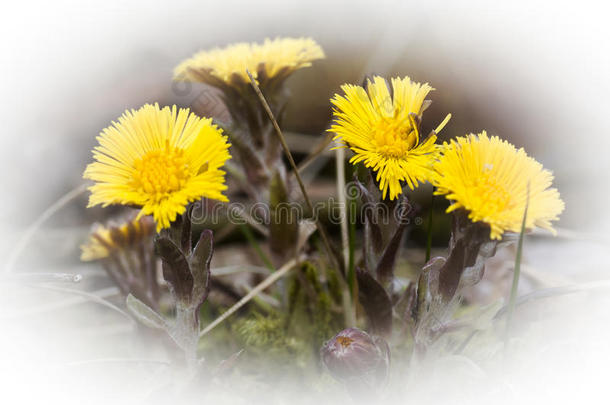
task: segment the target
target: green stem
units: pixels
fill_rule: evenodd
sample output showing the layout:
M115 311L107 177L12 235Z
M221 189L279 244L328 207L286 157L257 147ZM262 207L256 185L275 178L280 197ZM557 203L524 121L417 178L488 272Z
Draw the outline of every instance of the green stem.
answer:
M355 258L355 245L356 225L356 221L355 219L357 207L354 198L349 198L349 219L350 219L348 232L349 242L348 269L348 283L350 288L350 292L354 301L357 299L356 292L357 294L356 287Z
M426 262L427 264L430 259L431 255L432 235L433 216L434 210L434 189L431 196L431 201L429 210L428 227L427 232L426 253L425 264Z
M519 236L514 268L512 285L510 295L507 313L505 343L505 347L507 347L512 320L513 315L516 303L520 273L520 267L521 263L523 246L527 215L529 203L529 184L528 182L527 194L527 198Z
M195 312L195 308L190 305L184 305L180 303L177 303L176 308L176 314L174 335L184 351L187 365L190 370L194 370L197 364L197 352L199 328Z
M248 226L244 224L240 224L239 227L241 231L266 267L271 271L275 271L275 268L269 258L264 252L261 248L253 234Z

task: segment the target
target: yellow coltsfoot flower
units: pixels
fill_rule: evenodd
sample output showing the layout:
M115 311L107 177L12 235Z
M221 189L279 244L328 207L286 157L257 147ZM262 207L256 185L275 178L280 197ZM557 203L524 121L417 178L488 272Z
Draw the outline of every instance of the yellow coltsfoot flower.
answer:
M137 110L126 111L118 120L102 131L98 137L99 145L93 149L94 162L88 165L83 176L95 182L89 189L91 193L88 206L118 204L141 207L140 215L152 215L157 225L157 231L168 227L177 216L185 211L187 204L203 197L224 201L229 201L222 193L226 188L225 173L221 168L230 157L227 137L213 124L211 119L197 117L187 109L179 109L175 106L161 108L157 105L147 104Z
M541 227L552 231L551 221L556 220L565 207L556 188L550 188L554 176L534 159L528 156L522 148L517 150L514 146L496 136L488 137L484 131L477 135L471 134L444 144L442 155L434 167L435 173L432 183L437 187L435 194L444 195L452 202L447 212L465 208L472 222L483 222L491 226L490 237L497 240L501 239L504 232L520 232L526 204L528 208L525 228Z
M154 222L150 216L143 216L138 219L134 218L117 224L103 225L98 225L94 228L85 244L81 245L81 261L92 261L106 258L117 252L132 248L147 241L151 242L155 232L155 226Z
M392 200L402 193L402 182L406 182L412 190L420 183L429 180L432 174L432 165L438 154L435 133L422 142L419 131L419 121L423 112L427 106L425 99L427 95L433 88L428 85L414 82L408 77L391 79L392 94L383 77L375 76L372 81L368 81L366 90L360 86L346 84L341 87L346 96L335 95L332 100L335 123L329 130L337 134L335 140L339 139L356 154L349 161L354 164L361 162L377 173L376 178L385 200L387 194ZM440 131L450 118L449 114L435 132Z
M228 85L233 87L250 86L250 80L246 72L247 69L259 83L261 87L265 87L267 82L274 81L279 82L283 80L296 70L310 66L312 61L325 58L324 53L320 46L311 38L277 38L272 40L267 38L262 44L254 43L236 43L223 48L215 48L211 50L198 52L175 68L174 75L175 80L202 82L221 88Z

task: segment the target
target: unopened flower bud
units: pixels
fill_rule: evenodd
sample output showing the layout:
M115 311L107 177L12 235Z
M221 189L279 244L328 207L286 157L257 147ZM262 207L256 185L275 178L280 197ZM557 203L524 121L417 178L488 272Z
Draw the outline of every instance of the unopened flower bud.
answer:
M321 358L328 371L337 379L345 383L365 384L369 388L379 388L384 386L387 381L390 361L390 352L387 343L380 337L370 335L356 328L349 328L342 331L324 344L321 350Z

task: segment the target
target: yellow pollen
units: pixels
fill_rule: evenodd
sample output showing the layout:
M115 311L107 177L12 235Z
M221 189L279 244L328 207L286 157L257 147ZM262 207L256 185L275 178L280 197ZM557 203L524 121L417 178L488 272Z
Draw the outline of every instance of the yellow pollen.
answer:
M345 348L349 347L354 340L351 338L344 336L340 336L338 337L337 338L337 342L342 346Z
M134 162L133 185L137 190L150 196L150 199L157 202L167 197L170 193L180 190L191 176L187 161L184 156L184 150L177 148L167 147L163 149L149 152L139 159Z
M491 165L485 165L483 173L477 178L473 182L471 189L472 194L475 198L473 200L478 202L480 212L484 213L487 212L489 213L500 212L507 208L507 207L511 201L511 195L492 173Z
M383 118L374 125L373 129L372 140L377 152L389 157L398 158L405 158L409 151L416 146L418 140L416 135L408 121L400 121L396 119L391 119Z

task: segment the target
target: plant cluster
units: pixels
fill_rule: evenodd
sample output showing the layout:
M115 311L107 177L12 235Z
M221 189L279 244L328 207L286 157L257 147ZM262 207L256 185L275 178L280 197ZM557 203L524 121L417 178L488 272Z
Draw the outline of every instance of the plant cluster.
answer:
M83 260L100 260L121 290L134 317L146 325L166 331L184 353L185 363L194 374L214 368L202 360L209 345L201 342L222 335L229 350L243 350L254 356L302 359L305 351L314 362L320 360L339 382L380 391L389 378L392 354L423 360L441 336L473 326L455 319L464 289L481 281L487 259L502 245L537 227L549 229L565 207L552 185L553 175L523 150L484 131L437 144L437 135L450 122L450 114L429 133L423 133L424 113L431 103L427 98L433 88L406 77L371 77L362 85L347 84L331 99L333 122L329 129L339 149L351 150L356 197L348 196L339 221L350 237L339 240L322 218L299 218L284 211L285 204L298 204L312 215L313 204L282 132L282 119L290 96L285 81L290 75L326 56L319 45L311 38L279 38L258 44L242 43L200 52L176 67L174 80L203 83L219 90L231 119L227 123L196 115L188 109L150 104L128 111L101 133L84 177L92 181L89 205L122 205L140 210L123 223L96 228L83 248ZM239 212L248 225L239 225L265 263L245 292L211 268L215 232L194 221L193 211L214 200L223 203L239 192L253 205L262 204L268 208L269 222L253 225L250 213ZM452 226L447 256L430 258L411 280L398 277L395 271L413 211L407 194L426 181L433 185L435 195L448 199ZM203 305L214 291L224 292L230 303ZM361 254L356 247L356 231L362 229ZM209 333L226 319L231 328ZM351 215L360 208L363 215ZM337 178L340 185L347 179Z

